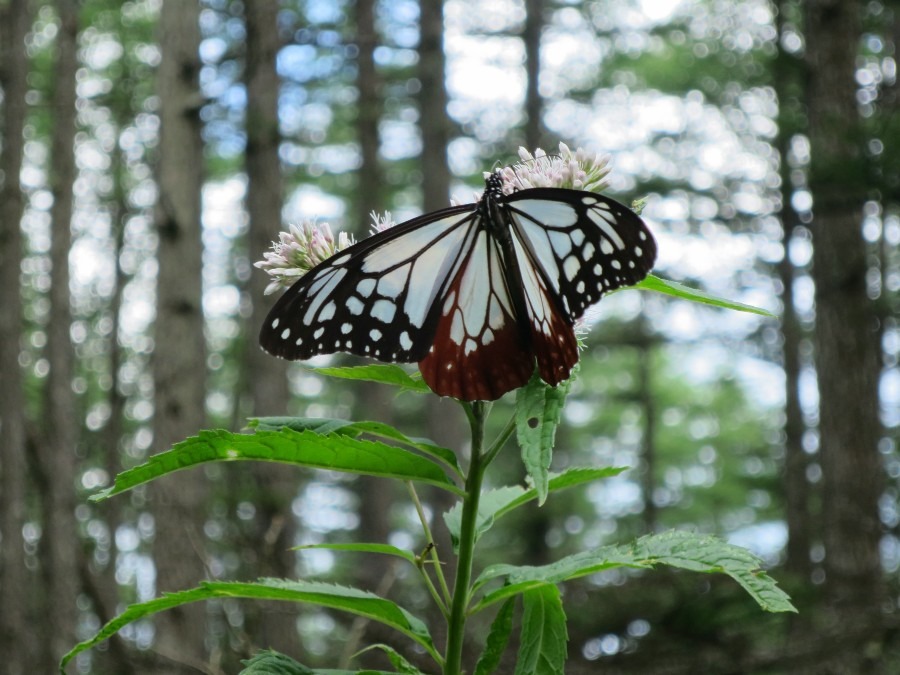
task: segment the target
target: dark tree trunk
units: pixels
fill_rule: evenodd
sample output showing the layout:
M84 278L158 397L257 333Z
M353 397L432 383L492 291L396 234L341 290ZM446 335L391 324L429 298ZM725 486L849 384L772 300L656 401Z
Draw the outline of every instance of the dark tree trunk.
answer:
M355 0L353 17L358 51L355 85L358 91L357 114L355 125L356 137L360 153L360 165L357 174L357 189L348 226L360 238L369 236L370 212L382 213L385 209L385 187L380 155L380 140L379 125L383 110L382 82L376 67L374 52L379 42L375 22L375 2L371 0ZM391 482L378 478L363 476L355 480L355 491L359 500L359 525L357 530L360 541L384 543L390 532L390 511L395 495ZM379 625L357 618L351 626L350 636L341 654L341 666L360 665L374 667L382 662L379 656L367 655L360 660L352 657L354 652L370 642L392 642L394 637L383 633ZM360 383L355 414L366 419L375 419L390 424L393 417L392 405L393 395L382 386L370 383ZM375 556L360 570L359 582L362 587L383 596L388 596L396 577L390 560L382 556ZM398 643L391 646L403 650L403 645Z
M854 73L861 34L859 1L819 0L807 4L806 48L809 65L808 109L811 150L810 183L814 201L813 242L813 274L816 290L815 352L820 401L820 453L823 472L823 534L826 551L826 591L837 621L865 632L877 627L885 598L879 552L881 532L878 503L885 481L877 445L881 432L879 416L878 383L880 375L878 329L873 304L867 294L867 248L861 232L862 209L865 198L865 166L862 158ZM870 672L862 648L848 648L832 672Z
M22 0L11 0L0 8L0 86L3 92L1 134L3 142L0 158L0 254L0 391L0 538L0 609L0 651L3 655L3 670L11 675L23 675L34 671L33 632L28 625L29 577L25 564L23 531L27 483L23 381L19 358L23 327L20 271L23 254L20 224L23 211L23 199L19 181L24 149L23 132L26 115L25 93L28 70L25 41L30 25L29 2Z
M800 579L809 581L811 572L810 550L813 533L810 515L810 486L807 478L808 460L801 441L806 429L801 406L799 381L801 369L800 352L803 336L794 302L795 268L789 256L790 243L799 219L792 205L793 190L789 152L792 137L807 130L799 128L802 117L798 99L803 94L798 59L781 49L774 64L774 81L779 107L779 130L777 142L780 161L782 242L784 254L776 270L782 285L782 365L785 376L785 404L783 482L785 493L785 517L788 533L786 568ZM785 21L786 3L781 0L777 9L778 35L782 35Z
M158 245L157 313L153 359L154 389L154 446L157 451L166 451L175 443L197 433L204 423L206 354L201 296L202 281L201 196L204 163L199 112L202 102L198 87L199 59L199 3L164 0L159 25L161 60L158 73L160 132L157 173L159 195L155 215ZM201 471L193 470L168 476L152 485L155 531L153 547L157 593L191 588L207 576L203 527L208 493L207 480ZM205 607L200 602L159 614L154 650L161 658L156 672L193 673L207 662Z
M75 136L78 10L74 0L56 0L61 26L56 39L56 61L52 105L54 126L52 132L49 176L53 199L51 214L51 281L47 349L50 370L46 383L45 415L53 422L47 426L40 455L47 492L44 507L45 575L47 619L45 624L43 672L52 672L60 659L76 642L77 598L80 591L80 573L82 548L79 544L75 514L76 457L75 450L79 429L72 379L75 354L70 336L71 322L69 282L69 253L72 245L71 226L76 169L74 152Z
M246 158L247 188L246 203L249 219L248 243L250 260L260 259L280 230L283 201L283 185L279 152L281 138L278 113L280 82L276 69L276 59L281 43L277 22L278 4L274 2L245 3L246 55L244 78L247 91L246 131L247 135ZM296 526L290 507L298 489L298 473L272 463L252 463L251 467L234 467L233 475L252 479L257 509L253 522L243 526L250 528L247 540L243 542L247 578L267 577L290 578L296 576L294 552L289 549L295 544ZM289 394L285 362L272 357L258 348L257 333L274 300L265 296L266 275L254 269L247 286L251 311L247 324L247 336L243 358L245 389L249 395L251 415L283 415L287 413ZM263 648L272 648L287 654L298 653L295 608L249 603L245 605L245 627L254 645Z
M444 0L429 1L421 0L420 5L420 32L418 77L422 85L418 101L420 112L420 127L422 136L423 210L427 212L448 206L451 176L447 158L447 150L450 139L450 122L447 111L448 99L446 84L446 58L444 50Z
M540 92L539 84L541 63L540 58L541 38L544 26L544 0L526 0L525 5L526 13L522 37L526 56L525 61L527 84L525 102L526 123L525 130L525 147L532 152L542 144L544 135L543 116L544 102Z

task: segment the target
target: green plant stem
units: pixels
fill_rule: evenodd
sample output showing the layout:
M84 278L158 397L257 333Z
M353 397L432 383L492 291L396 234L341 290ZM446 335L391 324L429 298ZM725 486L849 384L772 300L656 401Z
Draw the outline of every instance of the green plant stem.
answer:
M516 430L516 424L515 415L511 415L509 420L504 428L486 451L484 456L485 458L483 463L486 468L493 460L509 439Z
M444 675L459 675L461 671L466 619L474 554L478 510L484 474L487 464L483 453L484 437L484 425L488 410L487 403L476 402L467 408L472 434L471 457L469 469L465 485L465 494L461 518L459 549L448 630L447 646L445 656Z
M441 568L439 555L433 544L434 540L423 508L417 494L415 487L411 481L406 481L407 487L411 498L414 504L427 541L431 545L430 556L435 569L435 574L443 594L442 599L424 568L424 560L418 565L429 591L445 618L448 618L448 611L447 607L451 600L451 595Z

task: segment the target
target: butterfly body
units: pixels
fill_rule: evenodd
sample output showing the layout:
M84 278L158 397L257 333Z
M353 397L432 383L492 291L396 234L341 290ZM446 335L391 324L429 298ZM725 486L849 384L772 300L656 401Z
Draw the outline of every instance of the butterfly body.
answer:
M639 217L618 202L592 193L556 188L535 188L504 195L499 173L488 177L483 197L474 204L455 206L415 218L359 242L313 268L282 296L269 314L260 332L260 344L270 353L290 360L343 351L387 361L417 362L424 379L436 393L464 400L493 400L526 383L537 365L540 377L553 386L567 378L578 357L573 322L606 292L640 281L652 267L656 253L655 241Z

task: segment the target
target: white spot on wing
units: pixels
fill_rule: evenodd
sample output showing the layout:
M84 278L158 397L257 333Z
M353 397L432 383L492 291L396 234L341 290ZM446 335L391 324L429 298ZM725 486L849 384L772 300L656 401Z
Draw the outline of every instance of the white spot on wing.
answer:
M453 316L450 332L450 339L456 344L461 345L465 336L463 324L463 319L461 311L457 308Z
M553 227L566 227L575 224L578 216L577 211L570 205L564 202L543 200L526 199L513 202L510 206L514 209L519 210L541 223Z
M563 268L566 278L570 281L574 280L581 266L580 262L576 256L573 255L566 258L563 264Z
M622 250L625 248L625 244L613 225L614 221L610 221L612 217L603 212L599 212L595 209L588 209L588 215L591 220L600 227L604 233L613 243L618 249Z
M333 301L329 301L323 308L318 317L318 321L325 321L329 320L333 318L336 310L336 306Z
M572 251L572 240L567 233L558 231L551 231L548 235L555 254L560 258L564 258Z
M389 323L393 321L396 311L396 306L391 300L379 299L373 304L371 311L371 315L384 323Z
M376 280L371 278L366 278L359 282L357 286L357 293L364 298L368 298L371 294L374 289L376 284Z
M362 301L358 298L354 296L350 296L346 302L346 306L348 310L352 314L357 316L361 315L365 307Z

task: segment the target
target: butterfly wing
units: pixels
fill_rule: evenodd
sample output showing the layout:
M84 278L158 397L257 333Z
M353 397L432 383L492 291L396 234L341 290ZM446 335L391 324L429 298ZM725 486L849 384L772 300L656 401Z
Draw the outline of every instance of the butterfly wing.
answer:
M640 217L621 203L594 193L554 188L535 188L514 193L504 199L512 223L514 234L543 278L551 295L571 322L583 315L587 307L599 301L603 295L618 288L635 284L642 280L652 268L655 261L657 249L652 235Z
M567 378L578 357L573 325L589 306L599 301L604 294L621 287L635 284L645 277L652 267L656 256L656 245L652 235L639 217L619 202L593 193L555 188L536 188L517 192L504 198L505 213L511 224L512 238L526 301L532 346L542 380L554 385Z
M453 278L472 243L472 228L475 204L448 208L419 217L372 236L340 252L312 269L286 291L274 306L263 324L259 338L261 346L273 355L293 360L307 359L315 355L344 351L385 361L412 362L422 359L430 348L436 326L435 300L444 296L449 279Z
M507 277L500 246L480 216L475 224L473 245L469 248L456 273L451 279L440 305L432 348L418 366L424 379L437 394L463 400L495 400L507 392L524 385L534 371L534 359L528 340L523 338Z

